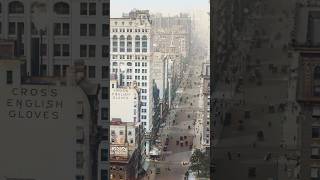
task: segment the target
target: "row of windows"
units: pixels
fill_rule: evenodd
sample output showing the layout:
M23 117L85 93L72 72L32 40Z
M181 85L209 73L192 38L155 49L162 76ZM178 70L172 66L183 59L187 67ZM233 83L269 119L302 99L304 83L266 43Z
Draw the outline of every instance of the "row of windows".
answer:
M57 57L61 56L66 57L70 56L70 45L68 44L54 44L54 56ZM96 57L96 45L80 45L80 57ZM101 48L101 57L109 57L109 51L108 53L109 46L107 45L102 45ZM46 45L43 45L42 48L42 55L46 55Z
M112 136L116 135L115 130L111 130L111 134ZM119 133L119 135L124 135L124 131L122 130L120 130ZM130 137L132 134L132 133L129 129L128 134Z
M131 55L126 55L128 56L124 55L119 55L119 59L131 59L134 57ZM143 60L147 60L147 56L144 56L136 55L135 54L134 59L138 60L142 59ZM112 58L114 59L118 59L118 55L113 55ZM125 58L126 57L128 58Z
M54 23L53 30L54 35L57 36L69 36L70 34L70 24L68 23ZM80 24L80 36L96 36L96 24ZM22 35L24 34L24 23L22 22L8 22L8 34L11 35L15 35L18 33L18 29L20 30ZM102 34L100 34L104 37L107 37L109 33L109 24L102 24ZM34 25L33 23L32 28L32 33L33 35L38 34ZM1 21L0 23L0 34L1 32ZM45 32L44 35L46 34Z
M96 36L96 24L80 24L80 36ZM108 36L109 32L109 24L102 24L102 36L104 36L104 37Z
M96 3L80 3L80 15L90 15L88 16L96 15ZM62 2L57 2L59 3L55 3L53 9L56 14L61 15L69 15L70 13L70 6L68 3ZM9 14L23 14L24 12L24 6L22 2L18 1L12 1L14 2L10 2L8 6L9 12ZM110 12L109 9L110 9L109 4L110 3L102 3L102 15L104 16L108 16ZM2 11L2 7L0 3L0 14Z
M112 38L112 51L114 52L118 52L118 47L120 52L132 52L133 44L132 39L133 38L129 35L126 40L124 35L122 35L120 36L118 40L118 38L115 34ZM140 38L139 34L138 36L137 34L135 37L135 52L147 52L148 40L147 36L145 35ZM140 49L140 45L141 43L141 47ZM119 48L118 46L119 43ZM126 43L126 47L125 45Z
M80 47L80 57L96 57L96 45L89 45L81 44ZM109 57L109 46L107 45L102 45L101 48L101 57Z
M69 65L54 65L53 72L54 76L61 76L61 66L62 68L62 76L66 76L66 70ZM106 79L109 78L109 67L107 66L102 66L101 69L101 77L102 79ZM91 78L95 78L96 76L96 67L94 66L89 66L88 71L88 77ZM46 72L46 65L43 65L42 70L43 68ZM103 97L107 97L107 95L103 95ZM46 74L45 72L44 74Z
M147 80L147 76L141 76L141 80ZM132 75L128 75L127 74L126 79L132 79ZM135 76L135 80L140 80L140 76ZM142 93L147 93L143 91L142 91ZM124 77L123 78L124 80Z
M147 86L147 83L142 82L141 85L140 82L137 82L137 86L141 86L139 85L146 87L144 86ZM131 86L132 82L128 82L127 81L126 86ZM125 82L121 82L121 86L125 86Z
M114 28L113 27L112 32L119 32L117 31L122 32L133 32L133 29L132 28L128 29L130 28L127 29L123 28ZM148 32L148 29L134 29L134 32Z

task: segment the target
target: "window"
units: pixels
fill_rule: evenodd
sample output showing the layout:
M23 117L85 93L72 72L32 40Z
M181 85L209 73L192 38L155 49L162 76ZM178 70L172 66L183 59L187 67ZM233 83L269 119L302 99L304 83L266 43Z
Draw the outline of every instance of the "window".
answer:
M14 35L16 33L16 29L15 24L14 22L9 22L8 29L8 34L10 35Z
M135 52L140 52L140 36L137 35L135 38Z
M95 78L96 71L95 70L95 66L89 66L89 67L88 71L89 69L88 77L91 78Z
M132 52L132 38L129 34L127 37L127 52Z
M89 45L89 57L95 57L96 45Z
M41 55L43 56L47 56L47 44L42 44L41 47Z
M317 167L311 167L311 173L310 177L313 178L318 178L319 176L319 168Z
M318 127L312 127L312 138L319 138L320 136L320 128Z
M311 150L311 159L320 159L319 148L320 147L313 147Z
M80 24L80 36L86 36L87 34L87 24Z
M120 37L120 52L124 52L125 50L125 38L122 34Z
M23 14L24 12L24 6L21 2L17 1L12 1L14 2L10 2L9 5L9 14Z
M133 134L132 133L131 131L128 131L128 134L129 136Z
M59 65L54 65L54 71L53 69L54 73L53 71L54 76L59 76L57 77L61 76L61 66Z
M106 37L107 35L108 37L109 31L109 24L102 24L102 36Z
M146 119L146 115L142 115L141 118L142 119Z
M101 161L108 161L108 153L109 155L108 149L101 149Z
M101 172L100 176L101 174L101 180L109 180L108 170L101 170L100 174Z
M132 66L132 63L131 62L127 62L127 66Z
M113 44L112 42L113 48L113 52L117 52L118 50L117 51L118 46L117 48L118 44L118 39L116 35L114 35L112 39Z
M6 78L7 84L12 84L13 80L13 72L11 71L7 71L6 74Z
M82 175L76 175L76 180L84 180L84 176Z
M76 143L79 144L83 144L84 142L84 128L80 126L77 126L76 129Z
M130 139L130 142L131 144L134 143L133 139Z
M87 46L85 45L80 45L80 57L86 57L87 55Z
M117 66L119 64L117 62L113 62L112 64L113 66Z
M108 109L106 108L101 108L101 120L108 120Z
M60 3L56 3L54 6L54 10L56 14L63 15L69 14L69 6L68 4L63 2L58 2Z
M109 77L109 66L102 66L102 79L110 78Z
M70 49L69 44L63 44L63 53L62 51L63 56L69 56L70 54L69 50L70 52Z
M96 24L89 24L89 36L95 36L96 34Z
M54 56L61 56L61 45L59 44L54 44Z
M54 35L61 35L61 24L59 23L54 23Z
M109 46L107 45L102 45L102 49L101 47L102 51L102 57L109 57Z
M69 28L70 28L68 23L63 23L63 34L64 36L68 36L69 34Z
M314 77L312 78L314 78L313 87L314 92L313 93L314 96L320 96L320 66L316 66L314 70L314 74L313 72Z
M104 99L108 99L109 88L107 87L102 87L101 94L101 98Z
M80 3L80 15L87 15L88 10L87 7L88 9L87 3Z
M79 168L83 168L84 162L84 153L82 152L76 152L76 168L81 169Z
M144 109L140 110L144 113L146 113L146 109Z
M0 2L0 13L2 13L2 4Z
M89 3L89 15L96 15L96 3Z
M104 16L108 16L109 14L109 3L103 3L102 6L102 15Z
M63 77L65 77L67 73L67 68L70 66L68 65L63 65L62 68L62 73Z
M121 129L119 133L121 135L123 135L124 133Z
M147 52L147 37L145 34L142 38L142 52Z

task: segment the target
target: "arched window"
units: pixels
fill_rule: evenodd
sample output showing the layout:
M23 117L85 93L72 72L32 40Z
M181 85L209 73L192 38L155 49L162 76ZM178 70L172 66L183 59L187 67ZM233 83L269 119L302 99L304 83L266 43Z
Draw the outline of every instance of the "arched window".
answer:
M142 38L142 52L147 52L147 37L145 34Z
M140 36L137 35L135 38L135 52L140 52Z
M118 39L116 35L114 35L112 39L113 52L117 52L118 50Z
M70 13L70 9L69 4L68 4L64 2L59 2L55 4L54 7L54 11L56 14L65 15Z
M9 5L9 14L23 14L24 12L24 6L22 2L16 1L12 1L14 2L10 2Z
M132 52L132 38L129 34L127 37L127 52Z
M313 91L314 96L320 96L320 66L316 66L314 69L313 76L314 74L313 79L314 79L313 84L313 89L314 93Z
M120 52L125 52L125 38L122 34L120 37Z

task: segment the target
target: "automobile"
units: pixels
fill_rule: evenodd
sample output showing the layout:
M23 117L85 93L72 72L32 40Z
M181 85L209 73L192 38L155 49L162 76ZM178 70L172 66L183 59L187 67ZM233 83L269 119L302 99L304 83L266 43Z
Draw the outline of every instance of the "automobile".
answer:
M156 169L156 174L160 174L160 168L158 166Z
M167 151L167 146L164 146L163 151Z
M189 164L189 162L185 161L183 161L181 162L182 166L190 165Z

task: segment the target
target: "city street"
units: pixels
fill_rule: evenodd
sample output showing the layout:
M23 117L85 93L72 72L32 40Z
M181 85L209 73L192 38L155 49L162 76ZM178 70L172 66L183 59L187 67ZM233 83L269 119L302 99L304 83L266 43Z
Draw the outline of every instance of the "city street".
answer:
M187 165L183 165L182 162L189 162L192 152L192 145L196 142L193 142L194 138L194 124L199 104L198 105L199 99L198 95L200 86L198 85L201 68L201 61L193 61L196 63L190 65L193 69L187 68L186 77L182 81L179 88L178 92L180 91L182 93L177 93L176 97L173 102L173 105L165 121L166 122L166 126L160 130L161 140L163 145L162 147L166 146L165 143L167 137L169 140L166 151L162 151L163 157L162 161L154 162L150 162L149 169L149 179L156 180L160 180L164 179L169 180L177 180L184 179L189 164ZM160 173L156 174L156 168L160 168ZM144 179L148 179L147 175Z

